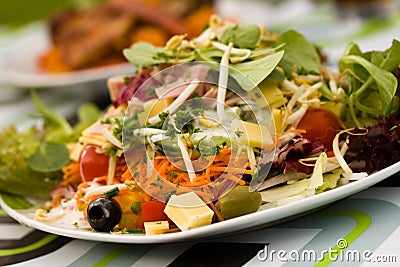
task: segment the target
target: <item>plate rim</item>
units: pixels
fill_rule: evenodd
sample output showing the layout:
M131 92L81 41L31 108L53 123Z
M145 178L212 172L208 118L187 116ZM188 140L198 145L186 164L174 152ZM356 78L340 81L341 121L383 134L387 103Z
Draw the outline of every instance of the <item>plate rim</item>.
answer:
M105 80L116 75L128 75L134 73L135 68L131 63L127 62L125 63L120 63L109 65L96 67L74 71L58 73L28 73L20 72L10 69L9 70L5 69L3 75L4 76L2 82L9 86L11 86L23 89L29 89L35 87L43 88L54 87L62 87L75 85Z
M182 232L157 235L117 234L93 232L86 230L62 228L37 221L24 215L8 206L3 200L0 193L0 206L8 215L20 223L39 230L50 233L83 240L94 241L117 243L144 244L166 243L177 242L191 241L223 235L240 231L249 231L253 228L268 224L318 208L342 199L366 189L400 171L400 161L368 176L362 179L322 193L317 195L312 196L278 207L259 211L224 221Z
M29 24L12 35L12 41L4 44L0 44L0 55L3 59L0 62L0 82L6 85L22 89L29 89L33 87L45 88L54 87L62 87L87 83L103 80L116 75L122 75L128 73L134 73L135 68L130 62L126 61L99 66L95 66L78 70L73 70L65 72L41 72L37 64L38 56L42 53L48 51L52 44L48 32L48 28L44 20ZM25 61L24 66L19 68L20 65L15 65L14 62L18 62L23 59Z

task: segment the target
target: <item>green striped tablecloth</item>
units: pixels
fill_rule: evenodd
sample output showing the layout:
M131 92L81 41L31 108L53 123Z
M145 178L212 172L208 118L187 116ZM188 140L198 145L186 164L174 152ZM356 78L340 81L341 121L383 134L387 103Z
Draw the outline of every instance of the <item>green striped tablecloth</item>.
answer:
M296 266L398 266L400 261L400 188L396 188L371 188L304 217L273 227L222 238L180 243L160 244L122 244L86 241L53 235L20 225L8 217L4 212L0 212L0 266L150 266L290 266L296 264ZM333 251L331 255L326 251Z

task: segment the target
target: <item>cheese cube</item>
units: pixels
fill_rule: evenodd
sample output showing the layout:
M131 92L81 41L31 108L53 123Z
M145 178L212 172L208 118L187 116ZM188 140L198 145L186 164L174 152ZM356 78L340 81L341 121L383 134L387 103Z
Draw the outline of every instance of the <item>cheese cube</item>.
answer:
M176 195L172 195L164 210L167 215L178 227L181 231L185 231L194 228L210 224L214 213L194 192L184 193L186 194Z
M154 222L144 222L144 224L146 235L159 234L165 231L169 230L169 225L168 221L156 221Z
M164 111L173 101L173 98L164 98L160 99L156 98L157 99L151 99L147 101L143 104L144 109L149 111L149 117L152 117L157 115Z
M231 122L231 127L233 131L238 143L244 145L254 147L263 148L268 150L273 148L274 142L272 137L268 129L265 125L261 125L236 119Z
M284 119L284 115L282 111L283 110L277 109L272 109L272 115L274 120L275 128L276 133L279 134L283 133L283 132L285 128Z
M282 106L288 102L287 98L283 95L282 91L279 88L276 82L275 82L265 79L263 82L258 85L259 90L255 89L249 92L250 96L252 96L252 99L257 103L258 107L263 108L267 106L271 108L278 108Z
M173 98L164 98L160 99L158 98L154 98L156 99L151 99L147 101L143 104L143 108L144 110L143 112L139 114L139 121L144 124L146 121L146 119L150 118L159 114L165 110L173 101Z
M271 81L266 79L260 84L258 86L268 103L271 109L272 108L278 108L282 106L288 102L287 98L283 95L282 91L279 88L276 82Z

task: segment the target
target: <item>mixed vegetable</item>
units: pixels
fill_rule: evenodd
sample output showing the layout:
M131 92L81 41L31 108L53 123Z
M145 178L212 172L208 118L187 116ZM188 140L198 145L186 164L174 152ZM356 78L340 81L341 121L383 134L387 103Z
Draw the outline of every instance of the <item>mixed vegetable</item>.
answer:
M136 74L111 78L108 82L112 104L93 124L81 131L77 142L69 125L63 129L64 123L55 124L63 134L47 134L47 143L38 151L46 151L27 160L34 171L61 171L63 178L51 192L52 200L49 206L36 210L35 219L52 223L63 223L105 232L158 234L187 230L300 200L366 177L400 160L398 87L400 56L400 44L396 39L386 51L362 52L355 43L348 46L339 62L338 73L325 68L318 50L299 33L291 30L279 35L270 33L260 26L237 24L212 15L207 27L200 36L187 41L186 35L178 35L171 38L163 48L142 42L124 50L125 57L136 66ZM53 169L42 168L37 170L33 166L45 162L51 165L51 148L54 143L61 143L69 149L69 162L57 162ZM42 113L48 121L52 118L42 107Z

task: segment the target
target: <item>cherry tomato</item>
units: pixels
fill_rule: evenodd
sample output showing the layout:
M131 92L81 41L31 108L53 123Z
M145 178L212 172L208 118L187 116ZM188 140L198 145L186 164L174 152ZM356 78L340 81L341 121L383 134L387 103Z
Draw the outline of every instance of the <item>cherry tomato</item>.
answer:
M101 153L96 153L96 149L100 147L93 145L86 145L83 149L81 153L79 163L80 173L83 181L91 181L97 177L106 176L108 172L109 156Z
M147 201L142 203L141 205L142 209L143 219L144 222L163 221L168 219L167 215L164 213L164 209L166 205L165 203L158 201L154 200L152 201Z
M324 145L327 150L332 150L332 143L335 136L342 128L342 123L340 119L332 112L323 108L318 109L308 109L306 113L296 126L297 129L303 129L307 131L303 135L303 137L311 141L318 141Z

